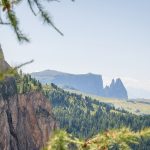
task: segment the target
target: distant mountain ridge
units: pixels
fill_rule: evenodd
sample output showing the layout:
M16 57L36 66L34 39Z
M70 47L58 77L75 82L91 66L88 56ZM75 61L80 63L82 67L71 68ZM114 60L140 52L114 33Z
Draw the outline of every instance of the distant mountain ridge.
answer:
M116 81L113 79L110 85L111 86L106 86L104 89L104 96L106 97L119 98L124 99L122 98L128 99L128 96L127 91L125 87L120 78L116 79Z
M124 85L121 80L120 78L116 79L116 81L113 79L110 85L105 87L103 85L103 80L101 75L93 74L94 73L82 74L71 74L57 71L53 70L44 70L46 71L36 72L31 74L31 76L35 78L44 84L48 84L53 83L61 87L65 88L74 89L91 94L106 97L116 98L123 99L128 99L128 94L126 89Z

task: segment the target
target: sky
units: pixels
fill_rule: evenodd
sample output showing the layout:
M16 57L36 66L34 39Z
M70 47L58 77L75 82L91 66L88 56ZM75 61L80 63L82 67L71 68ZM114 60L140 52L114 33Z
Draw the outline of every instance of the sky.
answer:
M150 60L149 62L150 54L150 1L148 0L76 0L76 2L72 2L68 0L63 0L60 2L51 2L45 5L50 14L52 19L55 24L64 34L64 36L59 35L54 29L44 24L39 17L33 16L25 2L21 4L16 10L20 21L21 29L30 37L31 41L30 43L19 44L16 39L15 35L9 27L4 26L0 26L0 42L4 51L6 60L12 65L16 65L25 62L34 58L34 63L22 68L24 72L34 72L49 69L61 71L75 74L88 73L90 72L103 75L105 84L110 83L112 78L120 77L123 81L129 92L129 97L141 97L150 98Z

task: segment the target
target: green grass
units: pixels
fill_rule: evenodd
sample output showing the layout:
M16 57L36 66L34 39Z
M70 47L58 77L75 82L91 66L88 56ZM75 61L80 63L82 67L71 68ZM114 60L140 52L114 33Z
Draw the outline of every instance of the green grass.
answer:
M112 98L107 98L93 95L89 94L74 90L72 90L64 89L72 93L82 94L84 96L90 96L90 97L99 101L102 102L113 105L114 106L116 107L114 108L123 109L127 111L137 115L141 115L145 114L146 115L150 115L150 100L142 99L136 99L124 100Z

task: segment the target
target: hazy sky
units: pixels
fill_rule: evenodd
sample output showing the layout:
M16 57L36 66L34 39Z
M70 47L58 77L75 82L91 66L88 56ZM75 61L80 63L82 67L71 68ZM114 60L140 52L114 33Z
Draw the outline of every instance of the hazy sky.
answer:
M48 69L52 69L72 73L86 73L91 72L103 75L106 83L112 78L121 77L125 83L127 87L133 88L137 88L148 91L146 97L150 96L150 0L77 0L73 3L68 0L62 0L62 2L51 2L48 7L50 13L56 26L64 33L64 37L60 36L55 30L40 22L39 21L40 19L33 16L25 4L20 5L18 10L22 29L31 39L31 44L18 44L13 32L7 27L0 26L0 43L1 43L7 60L11 65L16 65L34 58L34 63L23 68L24 72L33 72Z

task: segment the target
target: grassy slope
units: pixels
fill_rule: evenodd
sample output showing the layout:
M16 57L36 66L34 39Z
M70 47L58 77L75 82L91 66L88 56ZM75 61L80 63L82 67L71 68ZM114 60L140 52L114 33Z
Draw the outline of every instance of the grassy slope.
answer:
M149 121L150 117L148 116L139 116L131 114L125 111L116 110L115 108L105 103L96 100L89 97L84 97L84 95L76 94L72 94L70 90L70 92L66 92L60 88L55 85L48 86L48 85L43 87L45 95L48 97L51 103L56 120L60 123L60 128L65 129L69 133L70 133L75 136L81 138L85 138L93 136L91 135L95 135L99 132L100 132L108 130L106 129L119 128L123 126L129 127L134 130L136 131L141 129L144 127L148 127L150 126L150 122Z
M123 109L132 113L139 115L146 114L146 115L150 115L150 100L141 99L127 100L122 100L110 98L106 98L102 97L89 94L74 90L72 90L64 89L73 93L82 94L84 96L89 96L93 98L94 99L98 100L98 101L111 104L115 106L115 108L118 108Z

